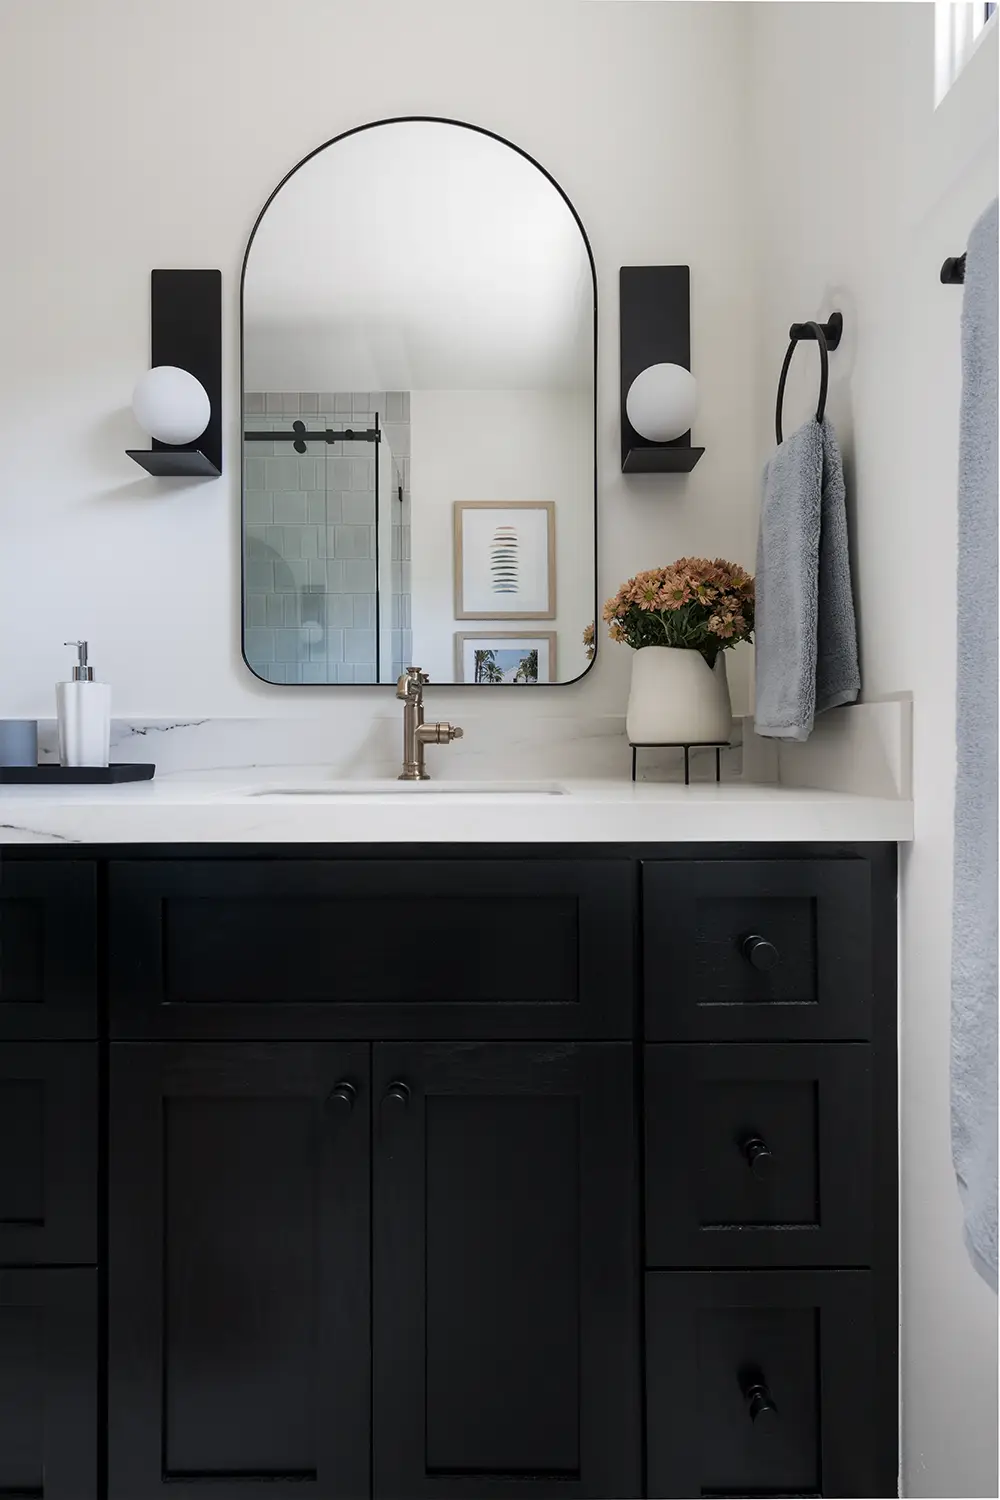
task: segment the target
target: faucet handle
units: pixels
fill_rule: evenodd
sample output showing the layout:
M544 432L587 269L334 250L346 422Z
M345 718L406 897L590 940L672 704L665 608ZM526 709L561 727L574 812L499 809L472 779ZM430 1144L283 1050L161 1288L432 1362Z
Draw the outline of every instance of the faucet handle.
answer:
M408 667L398 679L397 683L396 696L403 701L408 701L420 697L423 686L429 682L429 676L420 667Z

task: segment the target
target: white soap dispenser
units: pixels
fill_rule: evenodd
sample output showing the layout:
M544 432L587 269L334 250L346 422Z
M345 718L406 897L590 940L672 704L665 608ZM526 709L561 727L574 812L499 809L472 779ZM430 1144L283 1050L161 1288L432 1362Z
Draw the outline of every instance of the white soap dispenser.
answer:
M73 667L73 680L56 684L59 753L61 766L73 767L106 767L109 762L110 730L110 685L95 682L93 668L88 665L88 645L86 641L63 643L77 648L79 662Z

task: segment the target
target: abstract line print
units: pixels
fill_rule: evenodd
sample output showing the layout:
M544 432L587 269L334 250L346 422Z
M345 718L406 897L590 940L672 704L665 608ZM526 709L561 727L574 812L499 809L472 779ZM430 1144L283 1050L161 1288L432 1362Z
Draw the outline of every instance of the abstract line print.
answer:
M517 594L519 586L519 540L516 526L505 525L495 528L490 548L490 569L492 592L496 594Z

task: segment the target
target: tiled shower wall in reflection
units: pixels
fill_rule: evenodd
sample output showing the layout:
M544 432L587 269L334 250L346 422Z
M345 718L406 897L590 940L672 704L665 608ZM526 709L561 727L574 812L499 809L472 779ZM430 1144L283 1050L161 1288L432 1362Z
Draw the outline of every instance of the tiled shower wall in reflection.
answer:
M375 444L360 442L310 442L304 455L296 454L290 442L264 439L245 444L245 653L256 675L276 683L369 683L376 680ZM248 393L245 398L245 430L287 432L298 418L310 429L372 428L378 422L393 453L408 512L409 466L409 398L407 393ZM393 625L405 613L401 596L392 598ZM402 555L403 541L394 533L382 543ZM407 653L394 630L393 657Z

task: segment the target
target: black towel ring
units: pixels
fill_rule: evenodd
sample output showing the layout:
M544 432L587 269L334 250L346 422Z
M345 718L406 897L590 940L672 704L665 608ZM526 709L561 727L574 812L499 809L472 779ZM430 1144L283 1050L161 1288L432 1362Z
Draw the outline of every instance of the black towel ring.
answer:
M797 343L803 339L814 340L818 343L821 363L821 376L819 396L815 421L820 422L824 419L828 388L828 350L838 346L842 329L842 316L835 312L826 324L812 322L793 324L790 330L790 342L782 365L778 386L775 417L775 429L778 446L783 442L782 423L782 409L787 375Z

